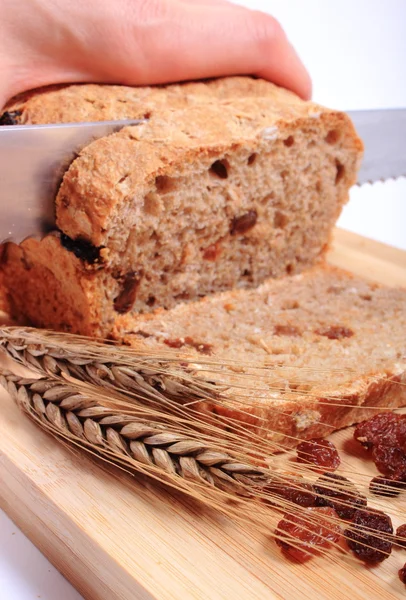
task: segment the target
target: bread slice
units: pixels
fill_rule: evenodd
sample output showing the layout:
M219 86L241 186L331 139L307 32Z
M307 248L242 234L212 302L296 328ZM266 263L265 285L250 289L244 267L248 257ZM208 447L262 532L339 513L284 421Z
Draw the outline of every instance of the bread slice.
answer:
M223 393L221 405L195 407L210 410L222 417L233 418L272 441L285 447L293 446L300 439L324 436L339 428L358 422L374 414L372 407L391 408L406 405L406 289L389 288L372 283L333 267L324 266L281 280L268 280L257 289L232 291L189 304L182 304L170 310L128 319L116 336L126 343L150 354L176 353L181 355L186 364L192 364L196 375L228 387Z
M146 117L149 121L96 141L85 148L67 170L56 200L58 233L40 242L28 240L19 247L10 245L2 261L15 314L29 319L35 325L98 336L108 336L126 315L144 313L232 288L254 288L265 279L299 272L317 262L327 249L332 229L348 196L348 190L355 181L363 147L347 115L303 101L291 93L262 80L239 77L206 82L153 88L127 88L119 86L74 85L21 96L8 106L3 120L29 123Z

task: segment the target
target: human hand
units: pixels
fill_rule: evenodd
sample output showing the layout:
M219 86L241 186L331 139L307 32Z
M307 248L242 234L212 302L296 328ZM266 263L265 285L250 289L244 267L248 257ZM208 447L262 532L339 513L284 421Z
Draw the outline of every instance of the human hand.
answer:
M19 0L17 9L15 0L0 0L1 15L0 28L0 107L11 97L23 91L50 84L74 82L96 82L144 85L228 75L247 74L257 75L294 91L306 99L311 95L311 84L309 76L278 22L269 15L232 4L226 0Z

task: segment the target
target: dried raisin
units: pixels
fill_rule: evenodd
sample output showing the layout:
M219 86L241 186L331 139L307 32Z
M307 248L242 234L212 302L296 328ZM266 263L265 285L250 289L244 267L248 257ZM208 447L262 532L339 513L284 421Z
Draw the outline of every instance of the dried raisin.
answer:
M212 345L207 343L197 342L187 335L185 338L168 339L163 341L165 344L172 348L180 349L184 346L189 346L195 349L199 352L207 355L211 354L212 350Z
M396 446L389 446L380 442L374 445L372 451L372 458L378 470L384 475L391 478L395 478L401 481L406 481L406 455L403 450Z
M401 436L402 431L402 427L399 427L399 415L392 413L380 413L358 424L354 432L354 439L360 442L365 447L369 449L375 444L379 442L389 445L398 445L399 440L398 437Z
M183 347L185 344L185 342L183 338L177 338L173 339L168 339L164 340L164 343L171 348L179 349Z
M271 496L264 501L272 504L272 496L274 496L301 506L306 507L315 506L316 502L316 497L313 486L308 483L299 483L287 484L287 482L281 481L274 482L271 482L262 490Z
M397 528L396 533L396 544L402 547L406 548L406 524L402 524Z
M381 562L387 558L390 554L392 549L392 543L390 539L393 533L392 523L390 517L381 511L369 510L357 510L354 516L353 522L349 528L345 530L345 536L349 547L357 557L367 563L376 563Z
M114 310L121 314L126 314L132 309L135 302L137 293L141 279L140 275L136 272L131 271L118 278L120 282L121 289L119 294L114 300Z
M323 471L335 471L341 463L340 458L337 450L333 443L325 439L317 438L300 443L297 448L297 461L303 463L311 463L317 466Z
M354 516L355 512L360 508L367 505L367 501L365 497L360 494L353 483L344 477L333 473L326 473L319 478L314 486L314 490L318 496L317 501L317 506L328 506L334 509L339 516L345 520L351 520Z
M402 583L406 584L406 564L398 571L399 577Z
M199 342L194 340L190 337L188 336L186 337L185 338L185 344L192 347L198 351L199 352L206 355L210 355L213 347L212 344Z
M377 476L372 479L369 486L370 492L375 495L389 497L394 497L398 496L403 486L402 482L392 479L386 478L381 476Z
M404 414L399 416L399 420L398 421L396 434L397 438L397 444L406 454L406 414L405 416Z
M335 340L340 340L340 339L352 337L355 333L350 329L343 326L331 326L324 329L319 329L314 332L321 336L327 337L328 339Z
M22 111L18 110L14 111L6 111L1 115L0 116L0 126L3 126L18 125L20 121L19 119L20 115L21 117Z
M93 245L90 241L81 238L73 239L69 237L65 234L61 233L61 245L69 251L74 253L76 257L90 264L98 263L100 260L100 252L103 247L97 247Z
M298 327L293 325L286 325L278 324L274 326L274 334L278 336L286 336L297 337L301 335L301 333Z
M254 208L254 210L250 210L244 214L238 217L234 217L231 223L230 227L230 231L231 235L241 234L245 233L254 227L257 221L257 212Z
M341 532L339 525L336 523L337 515L333 509L324 507L325 508L307 508L307 516L304 512L299 515L285 515L278 525L275 531L277 545L281 548L285 555L294 560L300 562L304 562L316 554L322 549L328 548L332 542L338 542Z
M214 262L215 261L220 257L222 249L220 243L221 242L217 242L213 244L212 244L203 250L203 259Z

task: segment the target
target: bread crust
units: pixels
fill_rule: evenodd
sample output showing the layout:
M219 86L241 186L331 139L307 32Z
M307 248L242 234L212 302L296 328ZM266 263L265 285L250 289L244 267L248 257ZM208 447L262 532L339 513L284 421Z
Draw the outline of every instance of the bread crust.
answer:
M285 449L294 447L303 440L326 437L335 431L358 423L375 415L380 408L382 412L406 406L406 363L398 369L372 374L367 374L357 382L357 390L348 395L338 390L336 398L321 398L314 402L309 402L306 396L298 397L294 403L286 404L282 413L274 409L271 404L266 407L254 403L240 411L225 407L212 406L214 413L226 418L231 418L246 424L251 431L273 443L275 449Z
M16 113L15 120L20 124L38 124L61 123L138 118L155 115L168 107L174 110L202 104L226 104L237 99L247 99L266 98L273 103L278 103L284 106L299 106L303 103L295 94L261 79L235 76L196 82L156 86L132 87L116 85L84 84L56 85L25 92L11 99L4 109L4 113ZM308 102L308 106L318 106Z

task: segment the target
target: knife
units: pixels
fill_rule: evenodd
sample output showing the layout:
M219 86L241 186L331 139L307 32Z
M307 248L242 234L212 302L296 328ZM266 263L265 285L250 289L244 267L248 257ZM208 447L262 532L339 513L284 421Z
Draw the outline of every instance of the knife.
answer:
M133 126L146 123L147 119L134 119L112 121L42 125L22 125L0 126L0 244L6 241L19 243L28 237L40 238L55 228L55 198L64 173L82 148L97 139L114 133L126 126Z
M0 127L0 209L1 213L0 232L0 242L11 240L18 243L27 237L41 237L47 232L55 228L54 200L64 172L80 150L94 140L115 132L126 126L144 124L146 119L136 120L108 121L92 123L78 123L51 125L17 125ZM347 111L365 145L364 157L358 176L358 184L406 176L406 109Z

